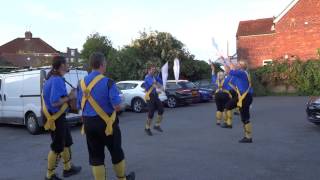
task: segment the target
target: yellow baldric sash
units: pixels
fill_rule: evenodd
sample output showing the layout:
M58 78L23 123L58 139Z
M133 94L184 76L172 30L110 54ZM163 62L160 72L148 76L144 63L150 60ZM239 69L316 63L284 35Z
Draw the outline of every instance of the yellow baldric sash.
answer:
M91 92L94 87L98 82L104 78L104 76L102 75L98 75L90 82L88 86L87 87L84 80L81 80L80 85L81 85L81 89L83 93L82 99L81 101L81 105L82 113L87 100L93 108L95 110L99 117L103 119L107 126L105 132L107 136L114 134L113 133L113 123L115 122L116 118L116 111L113 112L111 116L108 116L108 115L93 98L91 95ZM83 133L84 133L83 129L82 132Z
M251 87L252 87L251 79L247 71L245 71L249 84L248 88L241 96L240 90L232 84L231 85L231 81L230 80L229 84L236 92L238 96L238 98L237 107L241 108L242 107L242 103L245 98L249 92Z
M231 93L227 90L223 89L223 85L225 81L225 80L224 78L222 82L220 82L220 81L217 77L216 84L218 85L218 89L214 92L216 93L220 92L220 91L228 94L231 99L232 97Z
M153 84L147 92L146 92L145 96L145 100L148 101L150 100L150 96L151 92L155 89L155 87Z
M49 112L46 106L44 99L43 94L41 95L42 103L42 112L43 112L46 119L45 127L44 125L45 130L50 130L54 131L56 130L55 121L63 114L64 114L68 107L68 104L66 103L63 104L59 111L52 115Z

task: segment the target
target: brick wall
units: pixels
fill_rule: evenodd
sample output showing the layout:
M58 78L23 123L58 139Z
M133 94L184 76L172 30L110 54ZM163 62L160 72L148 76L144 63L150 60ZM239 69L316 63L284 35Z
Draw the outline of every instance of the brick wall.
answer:
M277 59L284 58L287 54L289 58L292 56L298 57L302 60L314 59L318 58L317 49L320 48L320 0L300 0L275 26L275 33L271 35L251 36L237 37L237 50L239 59L241 58L248 59L250 67L254 68L262 65L262 61L266 59Z

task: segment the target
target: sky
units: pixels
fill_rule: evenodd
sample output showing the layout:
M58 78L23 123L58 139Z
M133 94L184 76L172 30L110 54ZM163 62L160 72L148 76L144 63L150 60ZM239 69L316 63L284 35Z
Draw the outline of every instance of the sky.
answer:
M64 52L68 47L81 49L88 35L97 32L109 38L117 49L131 43L133 39L139 37L139 32L154 30L168 32L184 43L186 48L200 60L206 60L216 58L218 54L216 49L212 46L212 38L214 38L221 52L226 55L228 40L230 47L230 54L236 53L236 34L239 22L243 20L248 20L278 16L292 0L89 0L31 0L27 1L23 0L1 0L0 23L0 45L4 44L18 37L24 37L24 31L29 30L33 33L33 37L39 37L59 51Z

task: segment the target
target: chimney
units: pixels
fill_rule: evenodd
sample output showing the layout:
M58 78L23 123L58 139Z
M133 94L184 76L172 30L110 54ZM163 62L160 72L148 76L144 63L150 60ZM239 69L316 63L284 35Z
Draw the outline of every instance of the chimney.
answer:
M30 40L32 37L32 33L30 31L26 31L25 34L25 40Z

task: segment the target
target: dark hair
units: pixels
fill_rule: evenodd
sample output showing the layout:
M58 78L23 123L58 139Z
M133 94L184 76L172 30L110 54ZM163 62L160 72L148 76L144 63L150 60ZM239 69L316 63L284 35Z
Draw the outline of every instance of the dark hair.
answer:
M90 63L90 67L93 69L99 69L101 65L106 62L106 59L103 53L97 52L95 52L91 54L89 59Z
M52 60L52 67L48 74L46 78L47 80L53 75L61 75L58 73L58 69L62 66L60 65L66 64L66 60L65 57L61 56L54 56Z

